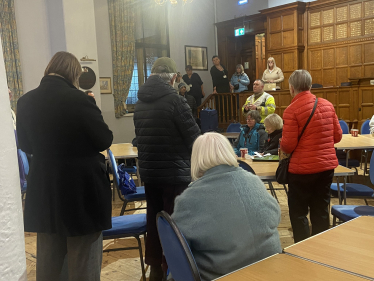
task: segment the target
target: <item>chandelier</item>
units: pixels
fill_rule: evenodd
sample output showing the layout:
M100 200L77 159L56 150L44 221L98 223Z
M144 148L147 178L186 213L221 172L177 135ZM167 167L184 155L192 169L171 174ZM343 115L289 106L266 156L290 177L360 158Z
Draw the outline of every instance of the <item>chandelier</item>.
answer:
M170 2L172 6L173 5L174 6L178 4L178 0L154 0L156 4L161 5L159 6L166 4L168 2ZM183 1L183 5L189 3L190 3L194 0L180 0Z

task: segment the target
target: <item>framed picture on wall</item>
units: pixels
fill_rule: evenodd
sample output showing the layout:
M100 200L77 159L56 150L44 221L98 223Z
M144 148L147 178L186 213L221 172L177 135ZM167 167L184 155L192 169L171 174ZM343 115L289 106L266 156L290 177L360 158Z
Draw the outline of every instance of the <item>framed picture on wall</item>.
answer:
M100 93L103 94L110 94L112 93L111 84L111 78L109 77L100 77Z
M190 65L192 66L194 70L208 70L208 62L207 51L207 47L189 46L185 45L185 66Z

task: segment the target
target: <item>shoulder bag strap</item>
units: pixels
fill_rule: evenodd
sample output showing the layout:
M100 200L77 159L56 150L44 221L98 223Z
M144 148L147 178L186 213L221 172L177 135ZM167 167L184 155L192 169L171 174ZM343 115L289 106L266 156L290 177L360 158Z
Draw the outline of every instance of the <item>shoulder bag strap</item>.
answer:
M316 98L316 101L315 101L313 109L305 125L304 126L302 131L299 137L298 136L298 140L299 142L306 128L314 114L315 110L317 106L318 100L318 98ZM293 153L296 149L296 147L293 152L292 152L289 157L290 159Z
M310 121L313 116L317 106L318 100L318 98L316 98L313 109L304 127L303 128L303 129L299 137L298 136L298 140L300 140L304 132Z

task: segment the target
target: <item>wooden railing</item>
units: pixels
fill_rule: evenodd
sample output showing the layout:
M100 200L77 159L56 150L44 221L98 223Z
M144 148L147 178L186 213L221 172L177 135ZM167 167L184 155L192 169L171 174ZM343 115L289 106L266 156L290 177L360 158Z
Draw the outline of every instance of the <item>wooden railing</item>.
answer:
M350 128L360 128L363 122L371 118L374 114L374 85L354 85L346 87L331 87L311 89L311 92L317 96L328 100L333 104L338 118L345 120L349 124ZM201 106L198 107L198 115L202 109L209 108L216 109L218 114L219 122L219 128L226 129L229 124L233 122L239 122L245 125L245 118L242 114L241 108L245 104L246 100L254 92L244 92L240 93L228 93L212 94L205 99ZM284 111L291 102L292 98L288 89L278 91L269 91L268 93L274 96L276 107L275 112L282 117Z
M226 129L229 124L235 122L239 122L241 117L241 105L239 101L239 93L221 93L217 94L212 94L207 97L204 101L198 108L198 116L200 115L200 111L208 108L217 110L218 118L219 128Z

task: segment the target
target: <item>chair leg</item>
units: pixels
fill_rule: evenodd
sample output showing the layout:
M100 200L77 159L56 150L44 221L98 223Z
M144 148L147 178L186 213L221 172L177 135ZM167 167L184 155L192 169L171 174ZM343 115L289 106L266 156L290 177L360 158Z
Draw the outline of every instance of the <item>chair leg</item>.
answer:
M333 216L333 227L336 226L336 216Z
M287 188L285 184L283 184L283 186L287 196L288 196L288 192Z
M367 206L368 204L367 199L364 199L366 204Z
M269 187L274 197L277 201L279 204L279 201L277 197L276 193L273 186L271 182L269 180L268 185L269 183Z
M365 150L365 157L364 172L364 178L367 172L367 163L368 155L368 151Z
M363 157L363 153L365 153L361 150L360 164L360 169L362 169L362 165L363 161L362 162Z
M125 200L122 207L120 214L121 217L124 213L128 202L125 198Z
M139 248L139 252L141 265L142 273L143 281L146 281L145 270L143 257L142 250L141 240L140 240L139 236L134 237L137 239Z

